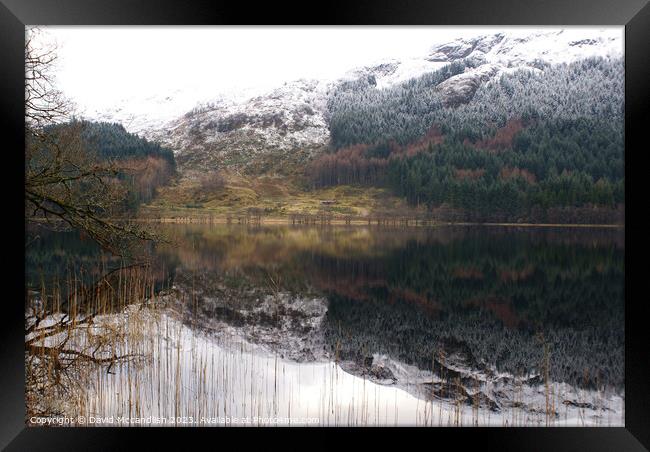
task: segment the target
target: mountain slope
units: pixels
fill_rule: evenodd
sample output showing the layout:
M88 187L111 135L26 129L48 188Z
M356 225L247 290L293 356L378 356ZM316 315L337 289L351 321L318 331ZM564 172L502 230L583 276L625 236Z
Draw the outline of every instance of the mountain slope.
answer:
M172 121L159 130L149 132L150 137L158 139L176 151L179 164L184 168L195 169L216 170L224 166L246 167L253 166L258 170L267 171L272 169L281 170L280 166L274 166L273 157L281 157L284 162L295 158L304 161L323 149L329 143L329 135L326 112L327 86L317 81L301 80L289 83L263 96L257 96L240 103L222 101L199 106L181 117Z
M417 58L390 59L349 71L336 81L301 80L288 83L270 92L253 96L235 95L201 103L190 109L192 96L181 93L162 93L161 98L119 104L115 109L101 113L101 119L122 120L128 130L158 141L174 150L181 170L210 171L225 167L248 170L252 172L279 172L305 163L330 145L330 113L326 104L342 84L360 81L381 90L402 84L455 62L464 62L464 71L451 77L437 88L444 106L456 106L468 102L483 84L521 69L539 72L549 65L594 56L620 55L622 51L622 33L618 31L580 29L527 31L515 29L498 33L459 39L434 45L427 54ZM87 113L91 117L100 113Z

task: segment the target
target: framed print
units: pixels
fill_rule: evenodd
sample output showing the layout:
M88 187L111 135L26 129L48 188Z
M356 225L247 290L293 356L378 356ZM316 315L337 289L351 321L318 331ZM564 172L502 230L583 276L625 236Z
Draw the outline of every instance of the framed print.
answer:
M647 53L650 7L642 1L521 5L506 1L475 4L470 2L351 5L287 22L283 9L227 7L198 2L180 6L167 3L2 2L3 122L6 126L10 215L7 238L25 237L15 252L25 262L23 277L6 278L25 303L6 302L1 441L8 450L120 449L137 434L164 440L185 435L269 435L305 433L336 439L331 433L380 436L442 434L452 441L471 439L506 450L534 444L534 450L645 450L648 446L647 336L641 300L631 292L629 240L631 187L631 172L648 114ZM15 197L17 183L25 186L24 198Z

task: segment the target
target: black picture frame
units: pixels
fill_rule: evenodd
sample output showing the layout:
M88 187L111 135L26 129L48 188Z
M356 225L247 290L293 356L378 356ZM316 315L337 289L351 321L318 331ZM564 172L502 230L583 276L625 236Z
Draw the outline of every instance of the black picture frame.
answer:
M383 0L303 5L228 3L207 1L135 0L108 1L90 0L0 0L0 97L3 133L5 199L3 203L7 217L4 226L15 255L5 254L5 262L14 263L24 256L24 247L16 238L24 236L23 202L18 194L24 145L24 25L242 25L278 24L343 25L615 25L625 26L625 119L627 224L625 234L627 244L626 263L626 331L625 428L479 428L396 431L389 429L371 429L374 440L389 437L415 445L416 436L431 445L454 444L477 441L477 447L505 450L566 450L615 451L650 449L649 337L643 297L633 297L631 275L643 271L630 265L630 257L644 253L635 242L630 254L630 226L638 222L628 219L644 206L628 208L633 194L642 192L631 189L633 162L640 162L645 128L649 121L650 89L650 4L645 0L581 0L570 2L551 0L507 0L487 1L463 0L394 2ZM179 439L188 447L199 446L196 429L150 428L146 429L110 428L26 428L24 420L24 350L23 307L17 300L24 296L24 280L17 264L5 283L13 289L4 300L0 347L0 446L9 450L119 450L133 444L134 436L145 434L147 441ZM320 429L302 428L298 433L309 433L305 448L314 445L336 447L348 442L353 429ZM214 445L225 444L225 436L246 435L240 439L248 443L252 430L226 429L198 429L201 435L210 435ZM299 446L294 429L282 428L289 446ZM256 429L255 434L270 442L277 429Z

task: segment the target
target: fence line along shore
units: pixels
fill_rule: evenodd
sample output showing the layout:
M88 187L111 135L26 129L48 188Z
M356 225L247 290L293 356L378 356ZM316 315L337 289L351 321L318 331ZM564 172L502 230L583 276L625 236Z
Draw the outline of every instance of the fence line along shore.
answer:
M304 214L293 214L282 216L245 215L179 215L130 219L129 221L156 223L201 224L255 224L278 225L367 225L404 227L417 226L494 226L543 228L544 227L584 228L624 228L625 224L577 223L566 223L492 222L446 221L434 218L421 216L359 216Z

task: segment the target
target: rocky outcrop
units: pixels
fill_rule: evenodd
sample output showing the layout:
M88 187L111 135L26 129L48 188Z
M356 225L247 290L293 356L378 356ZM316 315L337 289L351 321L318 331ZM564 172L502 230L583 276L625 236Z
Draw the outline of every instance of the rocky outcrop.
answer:
M467 38L460 38L432 47L425 59L431 62L453 62L464 58L477 59L490 63L500 64L506 67L529 65L536 60L540 59L552 64L571 61L577 58L591 56L604 56L614 52L619 53L622 49L622 34L614 30L608 32L573 29L543 30L532 32L528 30L514 30Z
M475 52L484 54L490 51L506 37L503 33L499 33L491 35L481 36L468 39L457 39L451 42L435 46L431 50L430 54L426 57L427 61L438 62L450 62L468 57Z
M469 102L480 85L498 74L502 69L500 66L492 64L485 64L452 77L439 84L436 88L443 96L443 104L446 106L454 106Z

